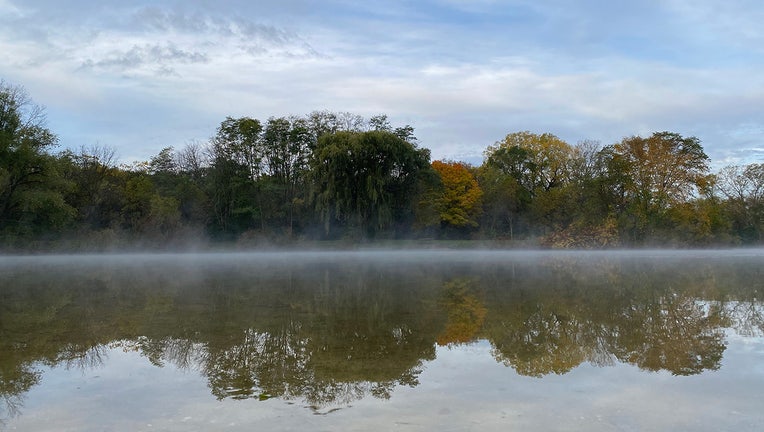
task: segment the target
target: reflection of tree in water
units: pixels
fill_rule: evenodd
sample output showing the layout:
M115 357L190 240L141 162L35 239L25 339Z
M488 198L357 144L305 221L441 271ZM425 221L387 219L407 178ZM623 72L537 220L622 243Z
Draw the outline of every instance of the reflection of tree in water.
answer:
M221 265L217 267L121 269L91 268L86 271L0 272L0 392L7 414L17 410L26 391L40 381L39 365L86 369L101 363L107 347L136 351L158 367L169 363L204 374L216 398L279 398L304 401L317 410L370 396L388 398L397 385L416 386L425 361L435 359L435 344L452 345L487 338L495 358L524 375L564 374L584 362L605 366L619 360L647 370L667 370L675 374L694 374L719 367L725 346L723 327L733 325L741 334L762 335L764 315L756 286L751 288L750 280L762 280L761 266L681 266L657 262L585 261L555 259L551 261L503 263L381 265L373 263L324 263L283 266Z
M640 302L620 311L624 318L616 328L617 335L611 350L621 360L651 371L667 370L676 375L691 375L700 373L706 370L717 370L720 366L723 353L725 349L724 333L721 327L722 316L718 308L706 307L695 299L676 293L658 298L651 302Z
M460 278L446 282L443 286L443 294L440 304L447 316L445 328L437 337L437 344L442 346L447 345L472 342L477 339L479 332L482 328L487 310L475 291L472 281Z
M296 324L278 334L261 333L251 329L243 330L240 342L224 349L210 347L202 366L204 374L208 377L209 384L213 394L219 399L227 398L242 399L257 396L264 398L274 396L279 396L291 399L302 395L305 389L303 383L310 380L310 371L305 368L310 355L306 348L307 341L301 338L300 331L301 326Z
M26 364L14 365L10 365L11 369L5 369L9 365L3 364L0 368L0 426L3 426L6 421L19 415L20 409L23 405L24 395L31 387L39 383L41 376L41 372Z
M486 279L494 282L488 295L493 297L488 301L491 306L487 320L485 336L492 344L492 355L500 362L515 369L519 374L540 377L550 373L565 374L585 361L600 366L613 364L614 358L608 347L612 331L602 317L595 314L599 310L608 311L613 305L612 293L608 290L601 290L596 284L606 284L612 268L606 262L588 263L586 270L568 260L551 260L500 270L487 274Z
M591 335L592 328L579 322L575 318L545 310L543 305L539 305L537 310L524 317L516 316L514 324L509 321L502 321L498 326L491 329L493 335L489 337L493 345L492 353L497 360L515 369L519 374L538 377L551 373L562 374L568 372L583 362L588 361L599 364L606 364L610 358L600 345L593 345L587 342L598 339Z
M67 369L76 369L84 371L103 365L105 360L107 347L103 345L87 346L83 346L75 344L66 344L59 352L55 359L49 362L50 366L54 366L63 367Z
M730 326L736 330L740 335L748 337L764 337L764 305L759 301L752 301L732 301L718 307L723 309L724 316L732 322Z
M494 287L500 294L491 304L485 336L492 342L494 357L523 375L540 376L550 373L564 374L585 361L598 365L610 364L615 360L633 364L645 370L666 370L678 375L696 374L719 368L725 347L723 327L730 324L729 317L722 308L712 302L698 300L718 294L721 287L719 268L707 269L653 262L632 264L614 261L593 267L590 262L583 265L571 259L567 264L556 261L526 268L511 276L493 276L493 280L502 280L504 290ZM548 271L550 264L555 271Z
M117 274L96 270L83 277L52 277L35 283L39 296L25 296L29 289L20 283L14 293L27 316L44 315L32 328L46 328L44 342L16 353L47 364L84 365L101 354L98 347L136 351L158 367L168 363L202 372L207 377L212 393L219 398L269 398L300 399L315 407L346 403L368 395L387 399L397 385L415 386L423 362L434 358L433 340L439 326L432 309L425 307L427 288L414 290L406 275L368 266L354 266L352 272L345 266L322 266L318 273L312 268L296 271L254 269L238 274L229 269L208 271L188 278L183 273L162 271L137 280L134 271ZM57 293L66 294L63 302Z
M203 367L216 397L277 397L303 400L316 407L346 403L364 396L388 397L395 385L415 385L423 360L435 358L431 335L426 334L428 325L422 325L428 317L419 305L420 301L398 281L391 281L383 274L373 273L363 276L326 271L318 286L313 280L307 292L292 284L294 297L281 299L282 304L288 304L272 322L242 331L239 341L214 339L207 343L208 356Z
M5 351L0 358L0 427L7 420L20 414L24 399L24 394L35 385L39 383L42 377L40 366L61 367L68 369L88 370L103 364L105 350L105 346L84 347L73 344L65 344L58 353L40 361L23 361L14 365L12 351Z

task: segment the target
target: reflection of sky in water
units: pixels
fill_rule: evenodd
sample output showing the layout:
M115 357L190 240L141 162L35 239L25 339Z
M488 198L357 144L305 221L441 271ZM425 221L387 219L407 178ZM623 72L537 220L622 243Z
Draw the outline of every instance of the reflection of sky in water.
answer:
M438 347L435 361L426 363L417 387L397 387L389 400L366 397L336 411L329 407L316 414L300 401L268 400L217 400L210 395L204 377L194 370L181 370L170 364L159 368L137 353L113 349L106 351L103 365L87 369L43 368L43 381L26 395L23 414L7 423L10 430L59 431L123 430L146 431L228 430L232 431L271 430L505 430L574 430L601 431L628 430L740 430L759 430L764 422L761 401L764 396L764 339L739 337L730 331L722 369L688 377L676 377L667 372L644 372L633 366L618 363L609 367L596 367L586 363L563 375L548 375L542 378L520 376L494 359L487 341L452 347Z

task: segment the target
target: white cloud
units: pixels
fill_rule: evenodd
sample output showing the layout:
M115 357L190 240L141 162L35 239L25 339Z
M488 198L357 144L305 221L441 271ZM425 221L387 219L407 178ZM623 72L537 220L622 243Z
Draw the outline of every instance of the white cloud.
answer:
M36 100L47 106L64 144L79 146L84 139L127 149L120 155L145 159L167 145L181 146L190 139L207 139L226 115L263 117L304 113L323 108L369 115L387 113L392 121L414 125L421 145L433 149L433 156L478 160L484 148L510 132L523 129L554 133L571 142L589 138L611 143L625 136L667 129L700 137L712 158L762 159L753 149L764 147L756 133L739 132L763 127L759 114L764 103L761 50L751 29L764 8L741 1L717 7L705 2L690 10L685 2L674 0L668 10L632 4L625 14L586 3L575 9L562 2L539 4L531 2L434 2L428 10L413 4L359 4L352 2L328 2L319 10L297 1L249 5L222 3L214 8L197 1L170 8L161 4L135 9L118 2L89 14L61 13L53 26L41 17L47 6L35 0L24 4L28 12L0 18L0 57L4 78L25 85ZM715 14L720 16L706 31L697 23ZM0 0L0 10L20 9L6 0ZM733 51L730 63L723 61L727 46ZM731 40L750 34L749 43Z

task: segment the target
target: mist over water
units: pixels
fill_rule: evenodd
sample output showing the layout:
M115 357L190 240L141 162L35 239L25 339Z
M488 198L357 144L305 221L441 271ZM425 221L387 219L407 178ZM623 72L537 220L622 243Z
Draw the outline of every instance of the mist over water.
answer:
M565 424L574 430L655 429L748 430L764 421L758 405L764 384L764 308L764 249L571 251L426 249L373 249L202 253L0 256L0 418L7 427L23 430L190 430L249 430L255 425L278 429L431 429L480 427L485 430L550 430Z
M70 254L0 255L0 266L12 266L26 263L45 264L109 263L132 264L159 262L180 264L204 262L217 263L247 262L254 264L261 262L273 263L282 261L286 263L327 262L350 260L365 261L373 260L380 263L397 262L483 262L522 261L541 259L574 259L582 261L606 257L619 260L643 258L710 259L723 259L739 257L764 257L764 248L698 249L634 249L578 250L511 249L439 248L389 248L369 246L364 248L332 250L320 249L299 250L287 249L269 249L249 251L219 251L133 252L86 253Z

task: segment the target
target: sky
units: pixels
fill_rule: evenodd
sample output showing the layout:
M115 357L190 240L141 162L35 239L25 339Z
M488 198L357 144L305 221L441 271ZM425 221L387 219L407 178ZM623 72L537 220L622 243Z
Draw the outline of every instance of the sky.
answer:
M110 147L122 163L146 160L168 146L180 149L192 142L207 142L225 118L248 116L264 121L273 116L305 115L315 110L346 111L367 117L386 113L394 127L411 124L420 146L431 149L433 159L454 159L480 164L485 149L515 131L555 134L572 145L590 139L607 146L633 135L647 136L656 131L669 131L699 138L714 167L764 161L764 2L753 0L570 1L566 0L423 0L419 1L197 0L120 1L108 0L0 0L0 78L8 84L23 86L34 101L46 108L48 127L58 135L61 148Z

